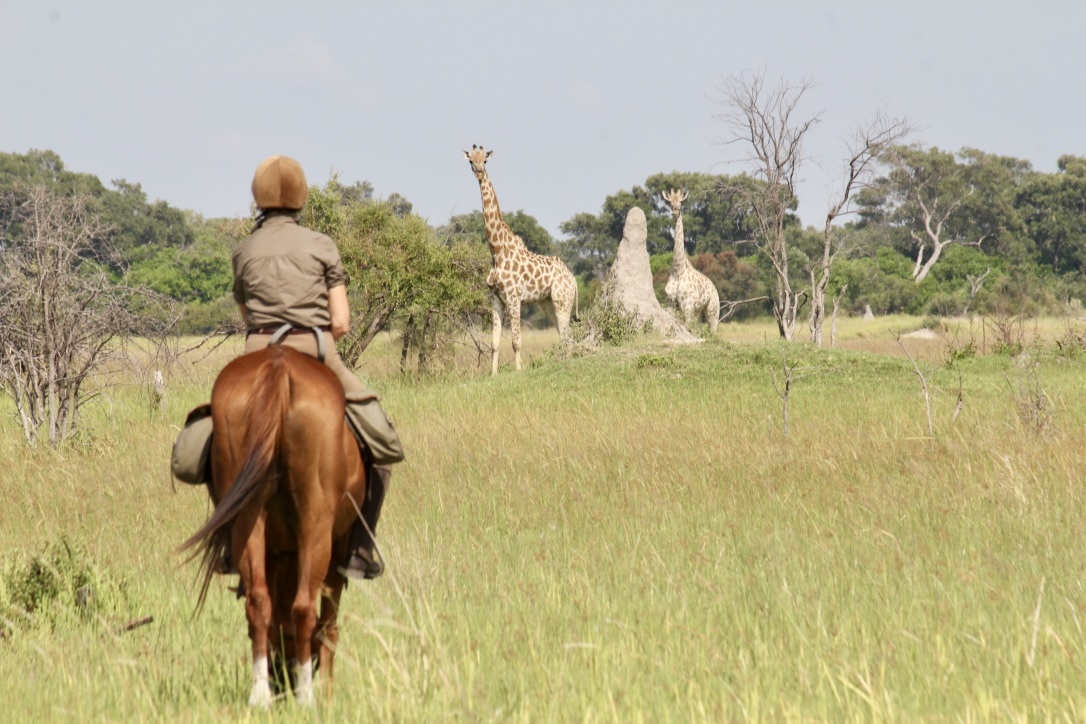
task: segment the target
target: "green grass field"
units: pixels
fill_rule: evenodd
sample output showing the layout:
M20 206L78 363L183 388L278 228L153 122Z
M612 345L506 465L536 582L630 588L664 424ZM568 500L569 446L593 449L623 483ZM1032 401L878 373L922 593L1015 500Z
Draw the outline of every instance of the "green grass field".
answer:
M193 618L197 571L172 552L209 514L204 489L170 485L169 448L186 411L207 397L213 376L238 345L170 370L166 411L150 411L145 390L134 384L112 388L92 407L77 443L61 451L27 451L12 419L0 424L0 556L0 696L5 720L216 720L225 717L349 721L747 721L1084 720L1086 714L1086 536L1082 535L1086 500L1078 488L1086 447L1086 350L1065 343L1070 324L1053 319L1024 329L1025 354L998 353L991 333L947 326L942 339L905 342L931 385L933 437L929 437L922 382L893 336L921 323L899 318L869 323L844 319L835 350L780 344L769 324L722 325L718 339L681 348L649 343L564 359L550 351L554 333L536 332L527 343L529 369L492 379L466 355L460 370L435 378L399 377L396 350L387 340L367 355L363 372L383 393L410 455L396 472L379 533L389 572L379 581L351 585L344 596L334 698L308 713L282 701L269 715L246 710L251 665L243 609L222 579L214 582L205 611ZM780 390L785 364L793 368L785 438ZM124 625L149 615L154 622L124 632ZM29 616L9 604L34 601Z

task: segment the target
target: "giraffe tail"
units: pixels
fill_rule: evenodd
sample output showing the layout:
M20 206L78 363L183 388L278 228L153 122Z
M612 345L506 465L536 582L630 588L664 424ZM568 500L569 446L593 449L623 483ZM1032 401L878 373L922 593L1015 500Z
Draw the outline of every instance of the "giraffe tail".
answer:
M580 317L579 308L579 284L577 284L575 277L575 308L573 312L573 321L581 321Z

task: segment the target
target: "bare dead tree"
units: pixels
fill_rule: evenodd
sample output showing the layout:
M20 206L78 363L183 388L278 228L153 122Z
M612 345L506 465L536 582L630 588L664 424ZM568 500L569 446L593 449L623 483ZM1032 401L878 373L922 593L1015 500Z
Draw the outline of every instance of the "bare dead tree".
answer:
M958 384L956 404L951 417L952 422L955 421L964 408L964 392L962 374L960 370L958 372Z
M795 85L784 81L767 89L764 72L725 78L721 87L722 102L729 110L719 116L733 135L722 143L743 145L750 153L740 160L751 165L756 184L730 183L722 191L739 199L750 211L757 224L756 237L751 241L771 262L775 279L775 295L771 302L781 338L793 339L798 311L808 295L793 290L785 232L785 221L797 202L797 173L804 159L802 147L805 134L819 119L818 115L798 117L798 107L804 95L814 84L808 80Z
M874 173L876 162L894 145L911 132L911 128L905 119L888 117L880 113L865 125L856 129L848 146L848 158L845 177L840 194L827 211L823 233L823 243L822 256L815 260L809 271L811 286L811 305L809 315L809 328L812 342L817 346L822 347L822 335L826 306L826 290L830 279L833 262L844 249L844 245L834 243L835 233L833 225L839 218L854 213L853 200L856 194L867 186Z
M797 373L798 361L788 364L786 350L782 349L781 366L781 377L779 383L775 371L771 370L771 381L775 391L782 402L782 435L787 440L789 433L789 406L791 393L795 383L804 378L821 373L818 368L807 368Z
M921 370L917 362L902 342L899 334L895 338L901 348L913 366L915 372L921 381L924 395L927 420L928 432L929 437L934 438L934 434L931 401L931 395L929 389L929 382L928 378Z
M789 403L795 368L798 363L788 364L786 356L782 353L782 377L779 385L775 373L772 377L773 388L782 402L782 434L784 439L788 439L789 429Z
M836 347L836 323L841 302L848 288L848 284L844 284L840 288L833 302L833 307L831 316L830 335L830 347Z
M27 443L32 445L44 438L54 447L77 431L79 410L103 388L88 384L92 376L124 365L123 337L146 330L144 313L149 309L142 291L111 281L105 266L95 259L92 244L106 237L108 230L97 215L87 208L88 197L54 195L45 186L9 193L0 198L4 214L14 221L0 235L0 320L0 388L11 397Z

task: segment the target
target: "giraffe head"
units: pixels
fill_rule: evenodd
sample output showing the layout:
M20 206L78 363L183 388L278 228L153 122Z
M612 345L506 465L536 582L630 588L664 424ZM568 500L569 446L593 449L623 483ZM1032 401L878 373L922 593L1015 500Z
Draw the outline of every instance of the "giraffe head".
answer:
M471 152L463 151L465 156L469 161L473 173L478 180L482 180L486 172L485 165L493 151L485 151L483 147L473 144Z
M674 215L680 215L682 204L688 197L688 193L677 189L672 189L669 191L662 192L661 196L664 201L669 204Z

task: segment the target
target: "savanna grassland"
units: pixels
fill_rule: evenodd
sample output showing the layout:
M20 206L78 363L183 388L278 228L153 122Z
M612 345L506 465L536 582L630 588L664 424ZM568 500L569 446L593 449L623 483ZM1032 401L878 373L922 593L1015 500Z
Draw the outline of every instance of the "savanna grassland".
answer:
M624 721L1081 720L1086 717L1086 496L1080 488L1086 445L1086 354L1072 323L1053 320L1009 331L947 324L937 340L903 340L930 387L932 437L920 377L893 336L919 319L842 322L837 349L778 343L769 324L722 325L719 339L681 348L647 343L577 357L546 351L554 336L540 333L529 342L530 368L493 379L466 357L464 370L433 378L400 377L392 344L368 353L363 372L383 393L410 455L394 477L379 536L390 571L379 581L351 585L344 597L334 697L309 713L281 701L269 715L246 710L251 665L243 611L224 578L214 583L205 610L195 618L196 571L173 552L209 513L204 490L170 483L169 448L186 410L205 399L214 375L238 344L171 369L165 410L151 410L145 388L134 383L110 388L93 404L78 442L59 451L27 451L13 421L1 424L0 702L6 720L211 720L225 717L349 721ZM792 369L786 438L782 418L785 368Z

